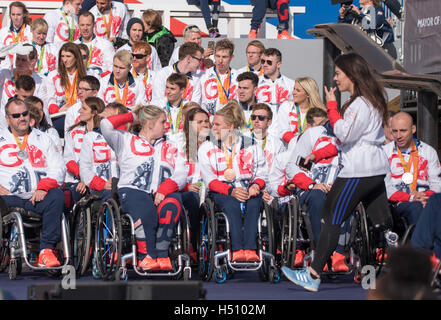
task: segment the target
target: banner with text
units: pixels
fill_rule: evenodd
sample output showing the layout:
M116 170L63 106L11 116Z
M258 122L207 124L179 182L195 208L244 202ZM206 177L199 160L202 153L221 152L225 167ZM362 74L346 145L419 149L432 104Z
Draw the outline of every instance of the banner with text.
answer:
M406 20L404 34L404 68L410 73L420 74L441 73L441 0L406 0Z

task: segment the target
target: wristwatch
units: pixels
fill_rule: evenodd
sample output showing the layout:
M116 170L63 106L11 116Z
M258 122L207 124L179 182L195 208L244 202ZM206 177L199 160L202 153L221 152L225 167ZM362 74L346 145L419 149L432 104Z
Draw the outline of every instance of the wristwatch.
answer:
M314 181L313 183L312 183L308 186L308 190L312 190L313 188L316 184Z

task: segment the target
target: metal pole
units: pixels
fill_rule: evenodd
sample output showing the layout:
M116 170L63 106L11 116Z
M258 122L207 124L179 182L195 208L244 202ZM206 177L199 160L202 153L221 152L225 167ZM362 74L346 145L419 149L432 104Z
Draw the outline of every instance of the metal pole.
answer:
M335 72L335 65L334 61L336 57L341 53L337 48L329 39L325 38L324 41L324 47L323 80L323 85L329 89L336 86L333 79ZM341 103L341 95L338 89L335 93L338 104L339 107ZM325 98L326 94L323 88L323 101L326 102Z
M438 104L438 96L434 93L430 91L419 91L417 99L417 137L426 143L438 150Z

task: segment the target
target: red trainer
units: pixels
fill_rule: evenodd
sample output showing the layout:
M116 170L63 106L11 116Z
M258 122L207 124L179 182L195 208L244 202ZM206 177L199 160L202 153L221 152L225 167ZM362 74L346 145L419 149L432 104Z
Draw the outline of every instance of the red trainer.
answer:
M260 261L260 259L255 250L244 250L245 256L245 260L248 262L256 262Z
M146 256L142 261L140 259L138 262L138 267L142 269L144 271L156 271L160 270L160 266L156 259L151 258L150 256Z
M56 257L54 250L50 249L44 249L40 251L40 252L38 260L38 266L41 267L48 267L46 268L59 267L60 263Z
M251 29L248 36L248 39L256 39L257 37L257 30Z
M237 262L242 262L246 261L245 253L243 249L241 249L233 252L232 261Z
M158 262L160 266L160 270L163 271L171 271L173 269L172 266L171 262L169 257L165 257L161 258L157 258L157 262Z
M345 260L346 258L343 254L336 252L335 251L331 258L332 262L332 270L335 272L347 272L349 271L349 267L347 265Z
M282 32L277 35L277 39L296 39L288 33L288 30L283 30Z
M383 254L384 256L383 261L384 263L387 259L387 254L385 250L386 249L380 248L378 248L376 252L376 259L379 263L381 261L382 257Z
M434 253L433 253L431 257L430 256L430 260L431 262L433 267L433 271L435 271L438 266L438 265L440 262L437 258ZM440 271L441 273L441 270Z
M295 260L294 267L301 267L303 266L303 262L305 255L306 254L304 250L296 250L296 255Z

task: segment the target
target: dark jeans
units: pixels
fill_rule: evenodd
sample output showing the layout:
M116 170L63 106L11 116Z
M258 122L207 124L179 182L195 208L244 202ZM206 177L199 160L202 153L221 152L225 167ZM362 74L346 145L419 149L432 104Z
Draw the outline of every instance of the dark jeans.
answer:
M235 198L231 196L213 192L210 192L210 195L214 201L226 215L227 217L230 228L232 246L232 250L235 251L242 249L249 249L254 250L257 248L256 241L257 237L258 221L263 204L261 195L252 198L247 201L245 211L243 214L240 206L240 202ZM242 226L244 230L242 233Z
M433 195L429 198L425 207L416 225L411 238L411 242L414 246L428 249L433 250L437 258L441 260L441 193Z
M38 202L34 205L29 201L12 195L2 196L2 198L6 203L8 207L19 207L42 215L42 233L40 241L40 250L47 249L55 249L56 244L61 240L61 223L64 206L64 192L58 188L56 189L51 189L42 201Z
M417 201L413 202L402 202L394 206L396 213L400 216L404 217L404 218L409 225L414 224L416 224L423 210L423 206L421 202Z

